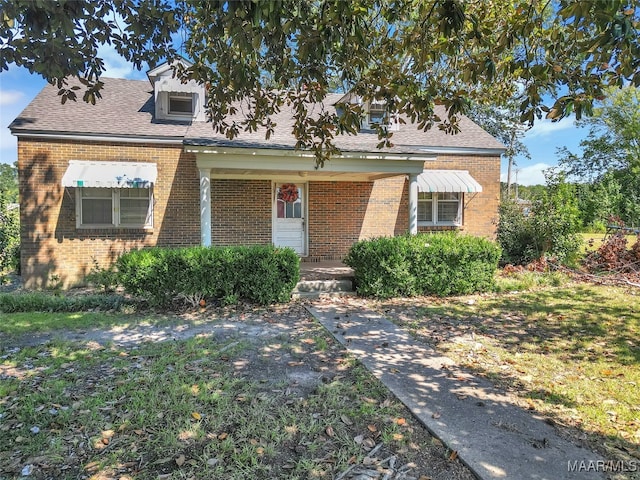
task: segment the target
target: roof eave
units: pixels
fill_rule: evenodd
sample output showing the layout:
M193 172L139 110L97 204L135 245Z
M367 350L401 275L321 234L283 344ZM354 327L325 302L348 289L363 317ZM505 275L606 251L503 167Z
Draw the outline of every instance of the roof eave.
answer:
M435 154L464 155L482 155L493 156L505 154L506 148L502 147L450 147L428 146L422 146L420 147L416 146L416 148L425 153Z
M184 136L170 136L119 135L98 134L78 132L56 132L32 130L18 130L12 129L11 133L19 138L22 137L52 139L67 140L91 141L133 143L153 143L172 144L183 145Z

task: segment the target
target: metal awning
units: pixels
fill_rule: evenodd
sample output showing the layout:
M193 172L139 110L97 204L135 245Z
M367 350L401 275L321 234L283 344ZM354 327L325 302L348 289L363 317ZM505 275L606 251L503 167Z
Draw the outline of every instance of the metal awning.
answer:
M473 193L482 192L482 186L470 175L468 171L452 170L426 170L417 177L418 189L419 192L456 192Z
M129 188L148 188L157 181L157 165L153 163L111 162L70 160L68 168L62 178L62 186L67 187Z

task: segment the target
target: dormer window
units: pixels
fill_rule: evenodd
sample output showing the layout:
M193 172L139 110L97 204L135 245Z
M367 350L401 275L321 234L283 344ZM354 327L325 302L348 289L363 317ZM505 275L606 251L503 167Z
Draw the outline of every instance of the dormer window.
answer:
M169 92L169 106L168 113L171 115L179 115L183 116L185 115L192 116L194 111L193 102L193 93L187 93Z
M385 125L385 113L386 109L384 104L378 103L371 103L369 110L369 127L374 128L379 125Z
M387 130L392 131L398 131L398 123L396 115L388 112L386 103L374 102L369 105L367 116L367 122L362 128L375 129L379 126L386 127Z
M165 63L147 72L148 77L154 89L155 111L155 119L182 122L201 121L206 121L206 115L205 108L206 102L204 85L193 80L185 80L178 77L175 72L178 63L186 70L193 65L185 59L178 59L171 63Z

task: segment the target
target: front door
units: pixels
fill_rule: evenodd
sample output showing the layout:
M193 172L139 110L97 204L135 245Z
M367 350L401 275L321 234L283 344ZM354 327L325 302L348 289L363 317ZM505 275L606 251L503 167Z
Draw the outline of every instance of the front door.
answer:
M297 253L302 256L306 255L305 210L306 205L304 185L289 183L276 183L275 188L274 217L274 226L273 239L274 245L281 247L290 247Z

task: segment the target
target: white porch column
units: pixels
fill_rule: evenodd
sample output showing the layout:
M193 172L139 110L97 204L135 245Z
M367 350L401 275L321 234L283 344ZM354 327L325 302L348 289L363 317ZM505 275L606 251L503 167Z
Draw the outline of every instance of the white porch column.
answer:
M211 181L210 177L211 173L211 169L205 168L199 168L200 192L200 212L201 234L201 246L211 246Z
M410 174L409 177L409 233L413 235L417 234L418 228L417 214L418 204L418 191L417 174Z

